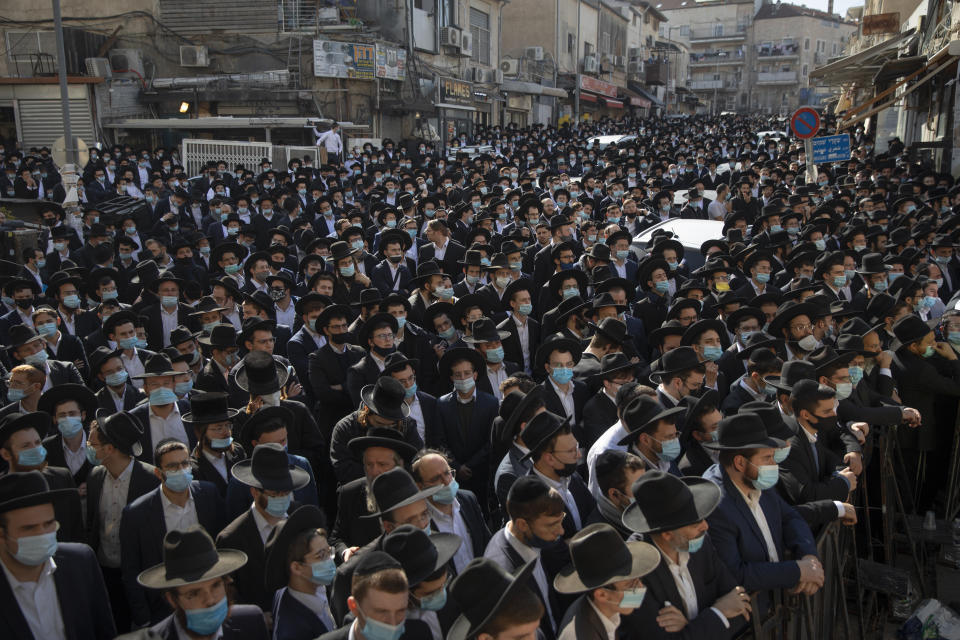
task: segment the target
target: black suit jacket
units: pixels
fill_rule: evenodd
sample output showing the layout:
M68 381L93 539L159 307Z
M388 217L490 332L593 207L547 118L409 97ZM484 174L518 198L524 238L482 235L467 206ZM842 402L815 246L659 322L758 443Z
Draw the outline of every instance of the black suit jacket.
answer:
M438 421L435 427L431 429L431 425L427 425L427 439L434 442L451 453L454 468L458 469L465 464L473 474L469 480L464 480L461 484L480 496L486 496L486 482L488 471L490 444L490 431L493 421L497 417L498 405L495 397L478 389L475 393L474 405L470 425L465 428L461 425L459 406L455 391L447 394L438 399L437 406Z
M155 443L152 440L152 435L150 427L150 407L149 402L143 402L129 412L138 419L143 430L143 435L140 440L142 448L142 453L138 459L152 464ZM188 441L188 446L191 451L196 445L196 437L193 429L188 425L184 423L184 428ZM181 416L189 412L190 408L188 399L177 400L177 406Z
M785 416L784 421L794 434L787 440L791 447L788 457L780 465L780 477L778 487L785 500L792 505L797 505L823 499L846 501L849 491L849 487L845 479L834 474L841 465L841 460L818 440L814 444L818 455L815 461L810 442L794 416Z
M486 522L476 495L468 490L462 489L457 492L456 497L460 507L460 514L463 518L470 535L470 540L464 540L463 544L470 544L472 549L472 556L477 557L482 557L487 545L492 537Z
M575 414L572 424L574 434L580 442L585 440L582 428L583 409L590 396L587 386L578 379L571 382L573 388L574 410ZM566 416L563 403L553 388L551 382L548 378L539 385L544 389L543 395L544 405L548 411L562 417Z
M307 357L309 375L308 378L314 399L324 409L317 413L322 431L326 429L328 433L336 422L355 408L352 395L347 383L347 372L364 358L366 351L354 345L347 345L343 355L338 355L328 343ZM337 385L341 389L333 389Z
M485 369L477 373L478 377L476 385L479 390L491 395L495 395L493 388ZM505 360L500 365L505 368L507 378L515 374L515 373L522 372L522 366L512 361Z
M161 495L162 487L158 487L124 507L120 528L122 578L133 623L138 626L157 623L171 613L161 591L144 589L137 581L137 577L144 569L163 563L163 539L167 532ZM194 481L190 488L199 524L213 537L222 527L225 521L223 502L212 483Z
M274 624L274 640L288 640L313 639L331 630L327 628L316 613L294 597L288 588L282 588L276 592L272 609Z
M368 353L360 360L351 366L347 373L345 386L350 394L351 406L355 407L359 406L361 399L360 394L363 387L369 385L375 384L381 372L372 356Z
M236 604L231 606L227 618L221 626L222 632L221 640L268 640L269 636L262 610L255 606ZM151 631L164 640L181 640L172 614L160 622L150 627Z
M448 239L443 260L438 261L444 273L451 275L451 277L455 277L457 273L462 273L462 266L458 263L464 257L466 250L464 246L452 239ZM431 243L421 246L418 253L418 264L423 264L424 261L435 259L435 246Z
M87 480L87 517L86 521L87 529L87 538L91 547L95 550L99 550L99 536L100 532L99 519L99 504L105 477L109 473L105 467L98 465L91 472ZM130 504L138 498L159 486L160 481L153 473L154 467L134 459L126 504Z
M678 466L683 476L700 476L710 467L714 464L713 460L699 442L690 438L687 443L684 455L679 461Z
M67 640L112 640L117 634L110 606L110 601L95 554L91 548L83 544L61 543L53 557L57 568L53 576ZM33 635L22 613L4 572L0 571L0 627L7 629L4 636L20 640L47 640Z
M86 543L88 539L84 527L81 499L75 494L55 503L55 514L60 525L57 535L58 540L65 542L78 542ZM49 463L43 468L42 472L51 490L60 489L72 489L77 486L68 468L55 466Z
M153 351L160 351L163 347L163 335L162 312L160 303L156 303L148 306L142 309L139 314L148 317L146 328L148 348ZM193 312L192 308L182 303L178 303L177 326L181 325L191 327L193 323L189 314Z
M504 352L504 359L518 363L522 367L524 363L522 346L520 340L519 331L513 319L509 317L498 324L497 329L501 331L506 331L511 334L502 341ZM540 344L541 328L540 322L528 317L527 322L528 339L527 350L529 355L531 368L533 367L536 350Z
M89 366L86 354L81 338L62 332L56 353L53 352L48 343L44 342L51 362L59 361L68 364L74 364L83 381L89 377ZM51 367L51 377L53 374L53 367Z
M130 382L126 382L123 394L123 411L130 411L140 404L146 397L143 392L135 387ZM99 407L112 412L116 412L116 406L108 388L104 387L95 393Z
M365 517L372 513L367 507L366 477L361 477L339 486L337 490L337 507L336 518L328 541L337 554L338 559L342 559L343 553L347 548L355 546L363 547L383 533L378 518Z
M588 450L607 429L618 421L617 408L613 400L601 389L586 402L583 409L582 426L582 432L585 439L579 443L581 447Z
M746 623L742 617L730 620L730 629L726 629L719 616L710 609L714 602L737 585L729 570L720 559L708 536L700 551L690 555L688 567L697 597L698 615L690 619L665 557L653 571L642 579L648 591L641 606L628 616L621 617L620 633L632 638L652 638L694 640L711 640L717 638L733 638ZM656 623L657 612L664 607L667 601L682 611L688 619L688 623L680 633L669 634Z
M58 430L56 433L47 437L43 440L43 444L47 451L47 461L50 466L69 469L68 468L63 447L63 437ZM87 459L77 472L71 476L76 486L81 485L86 479L92 467Z
M225 527L216 538L217 548L233 549L243 551L248 556L247 564L232 574L237 594L236 602L246 604L255 604L265 611L271 607L273 594L268 592L264 584L265 556L264 545L251 510L247 509L232 522Z
M246 458L245 450L235 441L224 454L227 479L225 479L201 451L199 443L191 455L194 467L194 476L196 480L208 482L215 486L220 496L225 498L228 485L227 480L231 477L230 470L235 463Z

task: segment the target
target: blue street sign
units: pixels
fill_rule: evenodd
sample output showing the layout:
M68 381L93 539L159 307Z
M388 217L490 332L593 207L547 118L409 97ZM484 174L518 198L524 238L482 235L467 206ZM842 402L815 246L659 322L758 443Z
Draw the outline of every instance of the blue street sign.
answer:
M850 159L851 155L851 145L849 133L828 136L816 137L811 140L813 151L813 163L818 164L846 161Z

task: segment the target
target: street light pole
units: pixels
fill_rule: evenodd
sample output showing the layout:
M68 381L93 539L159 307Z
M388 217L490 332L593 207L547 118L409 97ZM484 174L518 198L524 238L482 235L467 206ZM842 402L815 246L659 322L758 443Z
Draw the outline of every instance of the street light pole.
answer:
M574 55L575 73L575 85L574 126L579 127L580 117L581 79L580 54L580 36L581 0L577 0L577 28L576 43Z
M66 164L73 165L76 161L76 150L71 128L69 100L65 51L61 13L60 0L52 0L52 6L55 30L57 53L58 74L63 124L66 158Z

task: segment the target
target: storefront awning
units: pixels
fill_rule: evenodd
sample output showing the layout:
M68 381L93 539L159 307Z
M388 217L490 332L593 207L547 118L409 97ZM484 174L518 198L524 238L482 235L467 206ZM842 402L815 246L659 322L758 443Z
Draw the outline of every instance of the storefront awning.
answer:
M583 92L580 92L580 98L581 102L590 102L597 103L599 98L595 95Z
M915 33L912 28L903 33L857 53L842 58L811 71L809 75L810 79L822 78L829 84L842 84L857 81L870 81L888 59L895 58L899 47L905 40Z
M663 102L657 98L657 97L646 90L640 85L634 82L628 82L628 86L631 91L635 92L642 97L645 98L651 102L654 107L664 107Z
M624 109L624 102L620 100L617 100L609 98L604 98L607 107L611 108L620 109Z
M878 72L873 79L874 84L883 84L892 80L911 74L920 69L927 63L927 56L912 56L910 57L898 58L889 60L883 64Z
M568 97L568 92L560 88L544 86L536 83L511 80L504 80L501 86L501 90L505 92L521 93L533 95L542 95L564 99Z

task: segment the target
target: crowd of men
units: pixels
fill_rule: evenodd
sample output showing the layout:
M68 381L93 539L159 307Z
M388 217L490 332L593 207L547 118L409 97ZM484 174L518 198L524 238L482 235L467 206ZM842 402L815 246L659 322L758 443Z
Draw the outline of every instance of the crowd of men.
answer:
M42 201L43 232L19 264L0 262L0 396L0 619L13 638L105 640L127 632L168 639L531 640L734 637L783 594L814 595L830 580L818 556L816 536L833 523L863 528L867 497L880 504L880 482L895 477L907 510L942 512L960 385L960 262L955 255L960 197L952 178L908 161L899 140L877 154L870 134L857 130L850 161L816 167L816 182L808 182L802 143L754 134L772 127L762 118L727 116L713 119L627 120L579 127L487 128L465 142L493 145L489 154L442 153L431 143L364 145L317 167L309 156L275 169L267 158L254 168L212 161L198 178L186 176L174 149L92 148L77 191L83 210L67 214L57 202L66 195L49 150L0 146L0 192ZM640 232L675 216L715 226L717 236L694 248L665 231L635 242ZM618 132L632 136L601 149L590 137ZM119 197L143 200L117 214L111 204Z

